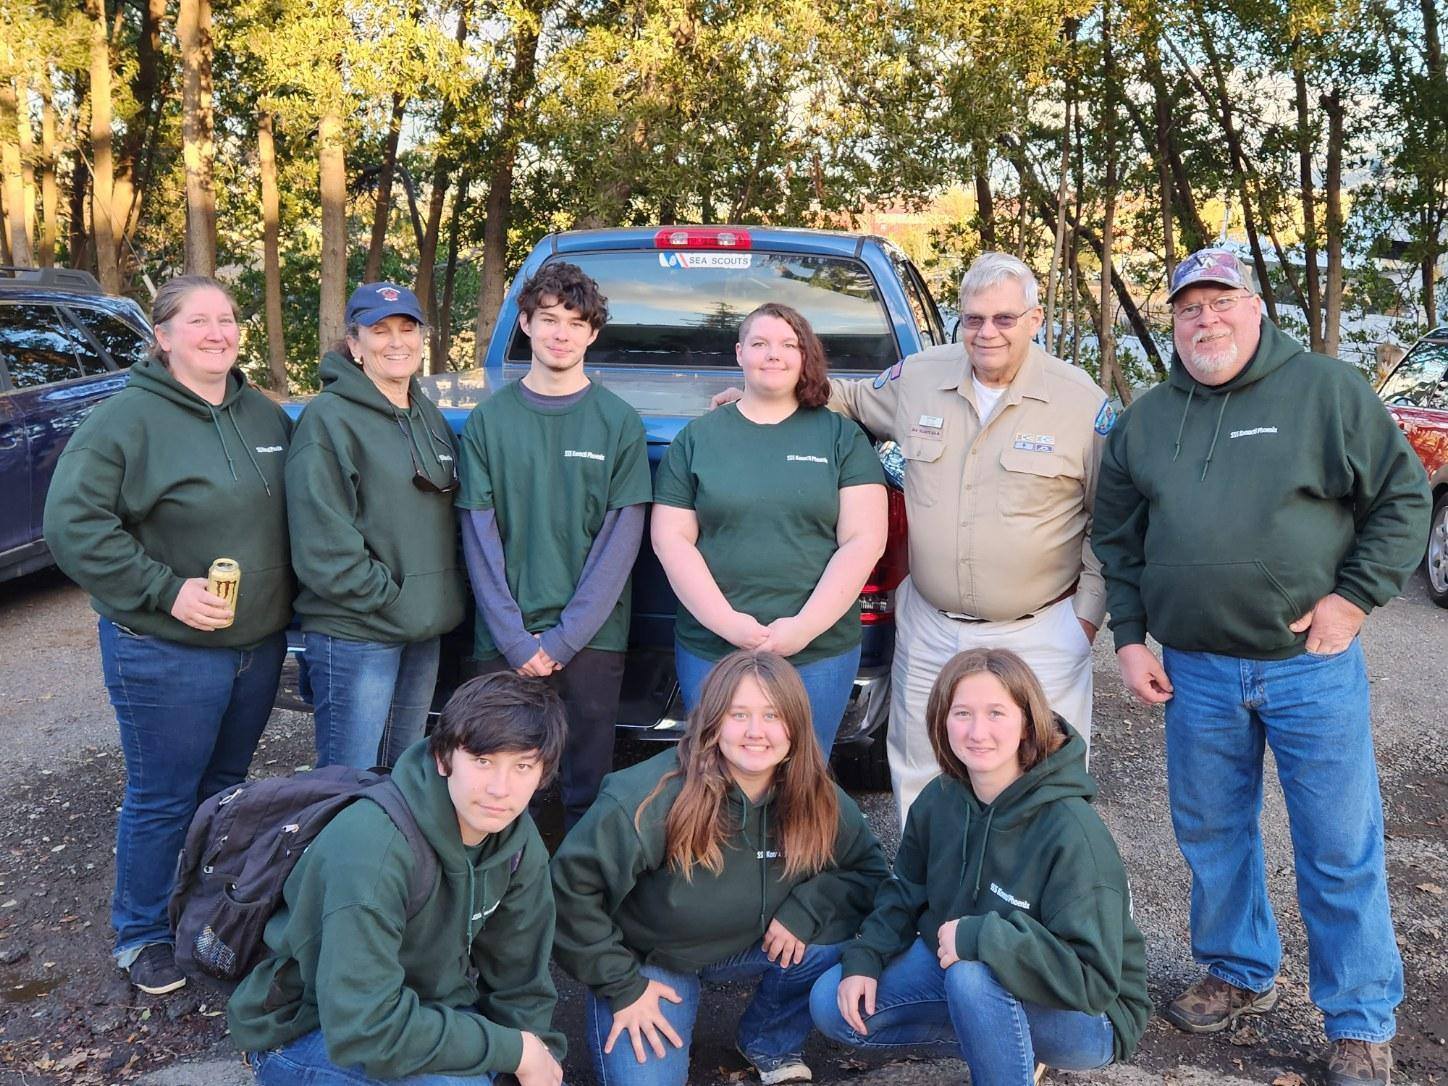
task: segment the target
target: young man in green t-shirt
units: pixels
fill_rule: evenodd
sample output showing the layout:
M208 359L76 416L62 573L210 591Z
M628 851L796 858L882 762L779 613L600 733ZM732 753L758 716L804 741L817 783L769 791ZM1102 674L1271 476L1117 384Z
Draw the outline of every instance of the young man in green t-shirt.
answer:
M636 410L588 378L583 365L586 351L608 319L607 302L596 282L571 263L548 263L524 285L519 297L520 327L531 339L530 371L476 407L464 427L460 457L462 527L465 555L478 608L474 670L511 669L550 680L565 702L569 734L562 761L561 784L566 829L575 823L596 797L602 778L612 767L614 731L629 623L628 579L639 547L651 485L644 430Z

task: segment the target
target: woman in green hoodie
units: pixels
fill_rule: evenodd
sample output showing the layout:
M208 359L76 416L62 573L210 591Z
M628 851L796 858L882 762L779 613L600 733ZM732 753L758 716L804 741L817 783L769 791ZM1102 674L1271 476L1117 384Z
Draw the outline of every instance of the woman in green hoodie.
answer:
M286 464L293 562L302 588L295 606L301 621L313 699L318 765L389 766L424 730L435 687L441 635L462 621L465 595L457 555L457 527L451 498L458 485L453 437L445 419L417 385L425 332L422 310L413 291L390 282L359 285L346 304L346 337L321 362L322 391L302 413Z
M839 966L820 978L810 998L815 1025L829 1037L860 1047L922 1046L965 1057L973 1082L987 1086L1030 1086L1037 1063L1072 1070L1092 1069L1130 1056L1149 1016L1143 939L1133 922L1127 878L1111 835L1090 804L1097 788L1084 767L1085 743L1074 729L1052 714L1038 679L1020 657L1005 650L971 650L951 658L937 678L927 702L927 729L942 772L912 805L891 880L881 886L874 909Z
M99 618L99 643L106 684L117 718L128 777L117 827L115 890L111 910L116 961L138 988L153 995L170 992L186 982L174 963L167 909L177 855L198 802L244 779L275 697L293 596L282 476L291 423L276 405L249 385L236 365L239 329L233 301L219 283L202 276L183 276L164 284L153 301L153 357L131 368L127 388L95 409L65 447L48 492L43 533L58 565L89 593ZM207 570L216 557L234 558L242 570L238 597L231 602L207 591Z
M589 987L585 1029L597 1079L603 1085L681 1086L687 1081L691 1035L699 1004L701 981L758 980L758 987L737 1028L738 1047L766 1085L810 1079L799 1052L810 1029L808 998L812 982L839 959L839 943L853 935L887 869L880 846L852 800L832 782L811 725L808 696L794 667L774 653L738 651L723 657L706 677L680 746L606 778L599 798L564 840L552 864L558 915L555 956L564 969Z

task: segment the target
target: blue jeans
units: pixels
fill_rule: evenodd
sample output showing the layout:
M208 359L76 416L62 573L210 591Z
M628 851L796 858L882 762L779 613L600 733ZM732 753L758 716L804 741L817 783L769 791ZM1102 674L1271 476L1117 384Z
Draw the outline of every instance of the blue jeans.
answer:
M796 667L810 701L813 728L824 755L828 759L845 710L848 705L861 654L861 647L857 645L845 653ZM696 702L705 679L717 660L707 660L692 653L676 641L676 672L686 709L691 710Z
M262 1086L493 1086L494 1075L458 1076L426 1073L384 1080L368 1077L360 1067L342 1068L332 1062L328 1056L321 1031L316 1029L281 1048L248 1055L256 1078Z
M842 979L842 967L833 968L819 979L811 993L810 1008L815 1025L824 1036L856 1047L888 1049L910 1046L936 1056L963 1056L971 1071L971 1081L986 1086L1030 1086L1036 1061L1064 1070L1088 1070L1104 1066L1114 1059L1114 1030L1106 1016L1049 1007L1017 999L999 983L991 969L978 961L961 961L944 970L923 940L918 937L911 947L885 966L877 984L876 1013L866 1019L868 1034L859 1034L846 1023L838 1008L837 991Z
M104 678L118 723L127 779L117 829L115 886L111 912L117 961L126 967L146 944L171 942L167 910L177 859L192 817L202 800L243 780L275 699L286 643L280 631L250 650L190 646L162 638L132 633L101 617L98 630Z
M1193 957L1221 980L1257 992L1272 986L1280 965L1281 945L1268 898L1259 823L1262 800L1264 742L1272 747L1288 813L1300 909L1307 932L1310 996L1323 1013L1328 1039L1389 1040L1395 1033L1394 1009L1403 996L1402 968L1390 917L1383 849L1383 816L1370 725L1368 684L1359 641L1333 657L1304 654L1287 660L1263 661L1165 648L1162 661L1176 693L1165 705L1169 801L1177 841L1192 874L1190 919Z
M318 766L337 764L363 768L393 765L402 752L424 734L436 683L439 658L439 638L410 643L385 643L350 640L318 633L305 633L304 637L308 672L312 689Z
M664 1038L665 1056L660 1060L646 1044L646 1063L638 1063L626 1031L617 1038L611 1053L602 1052L614 1019L608 1002L588 992L585 1028L598 1086L683 1086L688 1080L690 1045L700 1003L701 981L719 983L760 978L756 992L740 1019L735 1036L740 1049L750 1060L771 1060L799 1054L810 1031L809 996L815 980L838 961L844 945L809 945L801 962L784 969L770 962L759 944L693 974L679 973L646 965L639 970L644 977L670 985L683 1000L676 1004L661 999L660 1008L685 1045L677 1050Z

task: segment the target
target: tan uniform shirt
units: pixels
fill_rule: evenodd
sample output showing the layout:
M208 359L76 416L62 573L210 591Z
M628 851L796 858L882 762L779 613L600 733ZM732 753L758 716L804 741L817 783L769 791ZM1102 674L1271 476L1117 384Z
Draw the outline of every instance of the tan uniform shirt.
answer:
M904 453L911 581L926 601L942 611L1007 622L1038 611L1080 582L1074 598L1075 614L1100 627L1105 613L1105 592L1099 564L1090 546L1090 520L1105 433L1114 417L1101 389L1082 371L1048 355L1035 346L983 427L979 418L969 364L962 344L926 348L873 380L831 380L830 407L857 420L879 438L895 439Z

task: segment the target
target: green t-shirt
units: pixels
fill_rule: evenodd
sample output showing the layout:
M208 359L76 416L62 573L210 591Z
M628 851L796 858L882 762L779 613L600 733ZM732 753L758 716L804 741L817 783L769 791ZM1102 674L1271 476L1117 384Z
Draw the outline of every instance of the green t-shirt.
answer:
M527 402L514 381L472 411L462 432L459 469L461 485L456 505L467 510L493 509L503 547L508 585L529 633L540 633L554 627L574 593L591 547L608 511L650 501L651 489L645 433L637 411L614 394L594 383L582 398L562 409L552 410ZM630 593L626 584L618 603L587 647L618 652L627 649ZM499 655L481 614L475 623L475 655L482 660Z
M883 468L859 425L824 408L802 408L779 424L761 425L744 418L734 404L694 419L678 434L661 462L655 480L655 503L695 510L699 525L698 549L728 602L764 624L800 612L837 549L840 488L885 482ZM791 659L797 666L850 651L860 638L858 606L851 606L841 618ZM703 626L681 604L675 631L684 648L705 659L718 659L734 647Z

